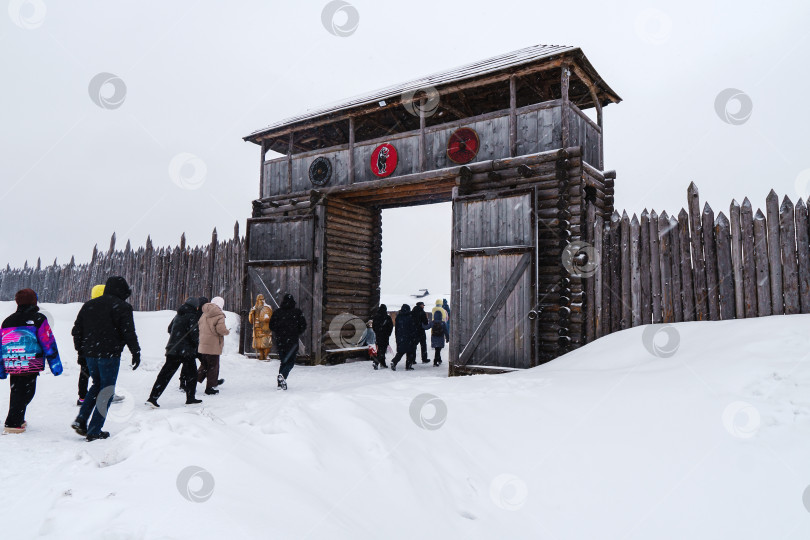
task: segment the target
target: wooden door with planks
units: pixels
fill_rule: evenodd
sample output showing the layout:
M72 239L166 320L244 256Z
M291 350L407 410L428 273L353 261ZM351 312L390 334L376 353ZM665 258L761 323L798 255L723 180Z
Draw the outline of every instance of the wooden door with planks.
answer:
M510 191L453 197L453 249L451 323L451 364L455 366L486 366L512 368L528 368L536 365L534 340L529 313L534 308L536 260L536 230L534 216L534 192L530 189L522 191Z
M313 237L319 232L313 215L305 216L290 216L247 219L247 254L245 279L244 304L248 309L253 305L258 294L264 295L266 303L275 311L286 293L292 294L298 307L302 310L308 324L306 332L300 337L299 356L312 357L313 319L320 320L320 312L312 308L318 301L313 298L313 279L315 260ZM250 330L242 333L243 347L246 352L253 352ZM242 324L246 324L245 316Z

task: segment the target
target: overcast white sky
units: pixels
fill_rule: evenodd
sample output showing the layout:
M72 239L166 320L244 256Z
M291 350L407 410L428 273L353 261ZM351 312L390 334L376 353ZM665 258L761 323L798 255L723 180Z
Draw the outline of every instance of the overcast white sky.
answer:
M538 43L579 45L603 77L625 101L605 109L605 167L618 170L616 207L639 212L645 207L674 211L684 205L686 185L693 179L717 212L747 194L759 206L770 188L794 198L810 176L810 169L808 88L810 80L810 2L514 2L464 2L351 0L361 17L356 32L345 38L329 34L320 21L326 1L277 2L271 1L43 1L44 17L25 1L13 0L0 16L0 260L16 265L42 257L44 262L88 259L95 242L105 249L114 230L122 247L128 237L138 247L150 233L156 245L176 244L183 231L191 244L207 242L214 226L227 237L237 219L243 227L258 192L259 149L240 137L266 124L313 107L440 70ZM386 280L406 292L422 287L449 289L446 270L424 277L431 264L446 265L449 244L418 238L420 256L412 265L389 257L414 235L408 223L450 222L446 210L424 208L422 213L386 212L385 255ZM87 85L101 72L113 73L127 85L123 103L115 109L100 108L90 98ZM754 110L740 126L723 122L715 111L715 96L730 87L749 95ZM180 153L194 154L205 166L205 175L191 191L171 182L170 161Z

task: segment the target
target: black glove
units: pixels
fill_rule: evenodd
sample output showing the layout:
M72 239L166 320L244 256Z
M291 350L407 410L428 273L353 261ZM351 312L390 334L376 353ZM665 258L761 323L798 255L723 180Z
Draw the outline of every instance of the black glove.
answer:
M137 352L132 355L132 369L133 371L137 369L139 367L141 359L140 356L140 352Z

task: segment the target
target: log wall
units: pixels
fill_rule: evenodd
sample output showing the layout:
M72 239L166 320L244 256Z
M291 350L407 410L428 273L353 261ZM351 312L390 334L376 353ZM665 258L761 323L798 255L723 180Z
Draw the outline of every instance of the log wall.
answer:
M97 284L104 284L108 276L121 275L127 280L133 292L129 300L135 310L144 311L176 309L190 296L223 296L226 310L239 310L244 259L244 239L239 236L239 227L237 222L232 239L220 242L215 228L210 245L187 247L182 234L179 246L155 248L148 237L146 246L133 250L128 240L124 251L114 249L117 237L113 234L108 252L101 252L95 246L90 262L76 265L74 257L69 264L61 265L55 260L52 266L42 267L39 259L35 267L29 267L27 263L22 269L12 269L8 266L0 272L0 300L13 300L16 292L24 287L36 290L40 302L57 303L83 302L89 299L91 288Z
M781 202L772 190L766 200L765 211L755 210L747 197L741 203L732 200L727 213L714 211L708 203L700 206L698 189L693 182L687 189L688 209L681 209L677 215L644 210L639 217L613 211L605 217L595 215L590 233L600 266L586 295L594 324L587 329L588 340L592 340L612 332L645 324L706 320L722 320L784 314L810 313L810 222L806 203L800 199L795 205L786 195Z

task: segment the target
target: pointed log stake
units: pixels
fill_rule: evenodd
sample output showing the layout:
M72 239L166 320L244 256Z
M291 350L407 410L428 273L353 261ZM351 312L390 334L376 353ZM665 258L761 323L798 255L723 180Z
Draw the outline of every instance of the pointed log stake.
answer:
M112 254L115 250L116 238L116 233L114 232L111 237L110 243L108 251L108 256Z
M743 280L742 255L741 221L741 211L739 203L734 199L731 203L729 208L732 267L734 290L735 318L744 318L744 303Z
M663 322L661 299L662 294L661 289L660 243L658 215L654 209L650 212L649 227L650 255L651 290L652 306L652 321L654 324Z
M706 279L706 295L709 313L708 314L709 320L715 321L720 319L718 282L716 241L714 237L714 214L713 210L708 203L704 203L702 233L704 250Z
M798 273L798 265L796 249L796 236L794 218L794 205L786 195L780 207L779 225L780 229L780 244L782 267L782 284L784 300L784 314L796 314L800 313Z
M755 261L753 213L750 201L746 196L740 208L741 233L742 239L742 259L743 281L744 313L744 318L752 318L757 316L758 305L756 284L757 280Z
M808 219L808 209L801 197L797 203L795 209L796 236L797 244L798 274L800 306L801 313L810 313L810 235Z
M758 209L754 217L753 230L754 228L754 245L756 276L757 298L757 316L767 316L772 314L770 278L767 242L767 230L766 219L763 213Z
M41 267L41 259L39 256L37 259L36 271L40 271Z
M697 186L692 182L687 189L688 209L690 219L691 233L690 235L692 256L694 263L693 273L694 279L695 304L696 320L708 320L708 311L706 295L707 291L702 229L702 221L699 203L699 194Z
M631 282L630 286L631 323L632 327L638 326L642 324L641 311L641 277L639 240L640 242L640 223L635 213L630 223L630 260Z
M238 219L235 223L234 228L234 234L233 238L234 242L238 242L240 238L239 233L239 223Z
M714 233L716 242L717 258L718 284L720 315L720 320L733 319L736 313L735 306L733 274L731 255L731 247L730 224L724 213L720 212L714 224Z
M181 251L185 251L186 247L186 238L185 233L183 233L181 234L180 245L180 249Z
M640 227L640 256L641 308L642 324L650 324L652 320L651 268L650 257L650 221L649 214L646 207L641 214Z
M783 294L782 269L780 251L779 226L779 204L778 197L774 190L771 190L766 199L766 209L767 219L766 223L767 237L767 249L769 264L771 296L771 306L773 314L784 314Z
M695 300L691 248L689 236L689 217L685 209L681 209L678 218L680 253L680 264L681 280L683 291L682 299L683 317L684 321L695 321Z

